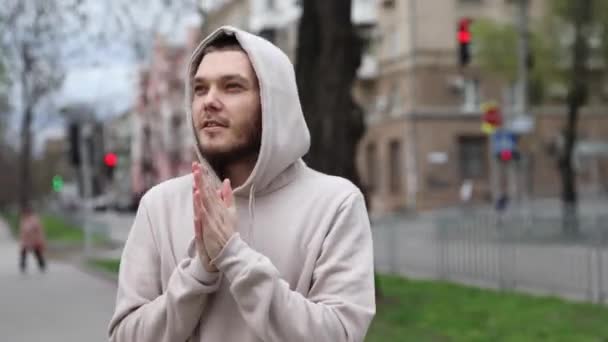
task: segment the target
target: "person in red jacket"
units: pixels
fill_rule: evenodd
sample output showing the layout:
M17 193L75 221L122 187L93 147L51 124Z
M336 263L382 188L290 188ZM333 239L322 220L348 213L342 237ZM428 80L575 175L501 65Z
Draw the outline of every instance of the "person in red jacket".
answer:
M20 220L20 241L21 245L20 258L20 269L22 273L26 271L27 252L33 252L37 259L40 271L45 271L46 267L46 264L44 256L45 244L45 236L43 227L38 216L33 211L31 208L27 207L22 212Z

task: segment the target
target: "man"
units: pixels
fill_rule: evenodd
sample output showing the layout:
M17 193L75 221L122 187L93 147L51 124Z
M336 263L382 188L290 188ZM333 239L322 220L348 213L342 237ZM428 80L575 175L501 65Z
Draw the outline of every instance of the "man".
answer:
M276 47L259 37L230 27L222 27L205 39L193 54L186 83L186 96L200 163L194 163L192 175L170 180L153 188L143 197L122 256L116 307L109 329L111 341L362 341L375 312L372 243L368 217L361 192L347 180L322 174L307 167L300 158L309 150L310 138L299 102L293 67L287 57Z

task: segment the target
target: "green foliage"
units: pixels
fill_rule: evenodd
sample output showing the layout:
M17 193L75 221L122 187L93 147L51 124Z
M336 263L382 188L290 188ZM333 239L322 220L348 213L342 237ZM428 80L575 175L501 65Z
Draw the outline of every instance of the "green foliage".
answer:
M505 293L431 281L415 281L384 275L381 279L385 298L377 304L377 313L369 332L366 341L370 342L383 341L603 341L608 339L608 308L591 304L573 303L554 298L540 297L511 293Z
M83 241L84 237L83 230L78 227L74 226L70 224L60 217L48 215L42 215L42 223L44 227L48 240L51 241L78 242Z
M515 27L509 24L501 24L485 19L479 19L473 23L472 28L475 43L474 58L485 73L497 76L501 79L513 82L517 79L518 55L518 33ZM543 84L553 81L559 76L557 63L559 51L556 47L556 42L545 34L539 28L531 29L529 44L532 57L532 68L530 72L531 83Z
M511 81L515 80L517 72L517 33L513 27L509 25L503 25L484 19L474 20L471 28L474 39L474 59L485 72L496 75L503 79Z
M55 241L60 242L72 242L76 243L84 241L84 235L83 230L70 224L60 217L52 215L41 215L41 219L47 239L51 242ZM18 236L19 220L16 213L11 212L9 213L4 213L3 215L15 236ZM94 239L99 240L99 237Z
M569 40L573 30L575 7L580 5L580 1L560 0L549 0L547 4L548 9L544 17L537 21L530 23L530 36L529 44L533 62L530 72L530 83L532 95L538 103L542 101L546 90L552 84L567 84L570 77L571 44ZM517 76L518 50L518 35L517 28L512 24L503 24L485 19L476 19L471 27L474 38L474 59L484 73L495 76L503 80L511 82L515 81ZM593 17L588 26L586 35L590 38L594 36L600 39L600 45L592 50L592 56L608 63L608 1L594 0L594 6Z

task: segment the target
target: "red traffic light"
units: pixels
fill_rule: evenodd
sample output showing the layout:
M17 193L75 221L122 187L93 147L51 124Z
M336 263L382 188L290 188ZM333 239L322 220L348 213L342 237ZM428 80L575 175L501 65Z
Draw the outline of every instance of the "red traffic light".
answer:
M458 42L462 44L466 44L470 43L472 39L472 35L469 29L471 23L471 19L467 18L463 18L459 20L458 29Z
M108 167L112 168L116 166L118 161L118 159L117 154L109 152L111 153L106 153L104 157L104 164Z
M513 152L510 150L502 150L500 153L500 159L505 162L510 161L513 159Z
M500 126L502 123L502 116L500 111L498 107L496 106L489 106L484 112L483 117L483 121L494 126Z

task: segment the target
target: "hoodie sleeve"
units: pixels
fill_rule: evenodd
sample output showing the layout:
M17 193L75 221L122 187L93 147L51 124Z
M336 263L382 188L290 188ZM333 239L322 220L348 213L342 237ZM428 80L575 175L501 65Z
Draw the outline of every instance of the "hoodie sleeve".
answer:
M129 236L124 248L120 266L116 305L115 311L109 326L110 341L121 342L146 341L185 341L190 338L198 324L209 293L214 292L219 286L219 274L208 273L201 264L199 257L192 252L196 248L189 248L189 256L180 262L171 274L164 292L161 286L161 263L158 246L155 241L155 236L144 199L142 200Z
M237 235L233 236L214 262L225 275L231 284L230 289L246 322L256 333L259 338L267 342L278 341L325 341L330 342L363 341L370 323L375 313L375 299L373 273L373 251L370 225L362 195L358 193L349 196L341 206L331 228L322 245L321 252L315 264L310 291L307 297L290 289L289 284L281 278L279 272L267 257L253 250Z

